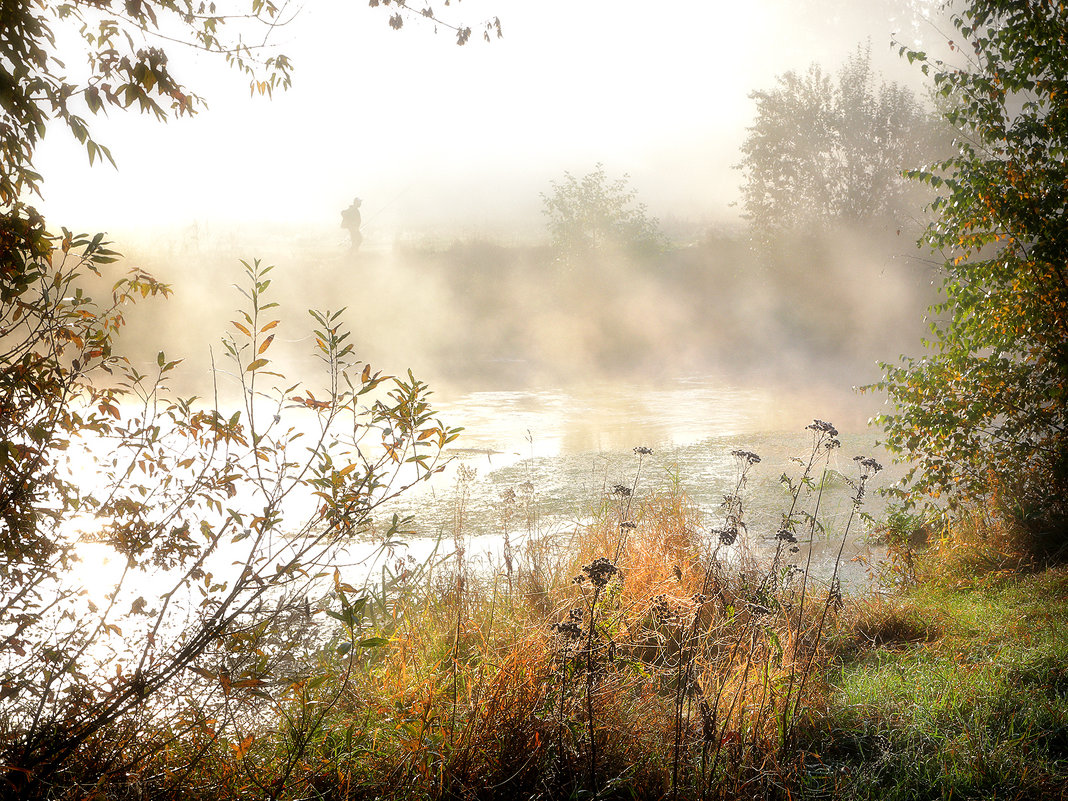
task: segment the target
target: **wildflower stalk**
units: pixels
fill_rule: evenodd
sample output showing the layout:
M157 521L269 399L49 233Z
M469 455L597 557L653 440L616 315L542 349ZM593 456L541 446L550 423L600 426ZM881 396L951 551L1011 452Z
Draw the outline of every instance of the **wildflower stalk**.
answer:
M815 420L806 428L814 432L813 445L801 477L796 483L787 482L792 491L791 504L776 535L778 541L771 563L749 605L752 616L741 628L731 648L727 664L734 667L747 634L749 639L749 646L745 654L741 680L734 692L718 729L714 728L716 741L707 775L702 777L702 794L706 794L706 785L716 773L726 733L735 709L745 692L758 642L756 623L757 616L770 613L767 596L772 579L777 575L784 548L798 541L792 530L802 488L809 485L813 468L821 454L828 454L831 449L838 446L838 433L834 426L821 420ZM717 714L729 676L729 668L720 681L712 706ZM766 688L758 712L752 723L755 739L756 729L762 719L766 693ZM747 459L751 456L758 462L756 455L738 451L733 455ZM739 735L744 727L744 711L738 723ZM811 516L814 527L815 516ZM783 481L788 481L784 473Z
M867 481L882 469L882 465L869 457L854 457L854 461L861 466L861 473L858 483L856 484L849 517L835 559L827 598L823 608L812 648L809 652L798 690L798 698L802 697L808 675L822 636L829 608L835 603L841 604L841 596L839 572L841 560L851 527L864 498ZM793 726L786 728L784 720L783 748L787 746L793 735Z
M783 548L788 543L797 543L792 530L801 490L810 482L813 468L822 451L829 455L830 447L839 447L838 430L831 424L818 419L805 428L814 432L813 444L808 461L801 477L795 485L790 484L792 491L791 505L788 512L784 516L777 535L778 542L771 566L763 581L758 595L763 595L771 578L777 574ZM788 481L784 473L783 481Z
M593 639L595 627L595 611L601 588L596 587L591 605L590 622L586 646L586 699L588 731L590 750L589 772L590 776L590 791L596 793L598 788L596 775L597 755L597 745L594 724L593 695L594 676L593 665Z
M457 490L458 494L454 520L454 542L456 558L456 616L451 657L452 690L449 740L450 746L454 745L458 702L458 667L460 642L463 628L464 598L466 591L466 577L465 548L463 538L470 484L476 476L475 469L462 464L458 471Z
M596 677L594 667L594 639L596 631L596 610L600 595L612 577L619 572L615 564L604 557L600 557L582 568L582 574L575 578L575 583L582 585L588 580L594 589L590 605L590 617L586 637L585 651L586 663L586 691L585 695L590 752L589 773L590 791L597 794L597 745L595 733L595 720L593 702L593 691Z
M812 559L814 537L824 489L827 481L829 460L831 452L840 446L837 431L831 424L816 420L809 428L816 433L814 452L824 451L825 461L821 478L817 492L814 508L809 520L809 546L806 558L806 564L802 577L801 595L798 606L797 620L790 662L790 674L783 705L781 730L783 734L782 747L786 746L786 739L792 717L792 708L793 690L796 679L796 674L798 650L803 643L802 632L804 611ZM799 688L797 698L801 698L801 689ZM818 648L818 636L817 643L812 648Z
M568 673L567 668L570 655L570 643L581 640L583 632L582 628L583 608L575 607L570 610L567 621L555 624L552 628L562 637L563 643L558 652L560 668L559 676L560 694L557 709L557 754L559 759L563 756L564 708L564 700L567 693Z
M731 453L739 462L738 474L734 491L723 500L726 510L724 527L713 532L718 535L717 543L707 563L702 594L708 594L718 552L722 545L732 545L736 540L741 530L745 529L743 510L741 495L748 479L748 474L751 467L761 461L759 456L749 451L736 450Z
M734 492L724 498L726 511L724 528L716 530L718 540L706 566L702 592L694 597L695 605L694 616L688 631L684 633L680 657L675 712L675 734L673 746L672 797L677 800L678 782L678 769L681 756L683 734L682 717L684 702L690 684L694 650L701 609L707 600L706 594L710 592L719 549L724 545L732 545L737 539L739 532L745 528L741 496L751 467L761 461L759 456L749 451L735 450L731 454L740 461ZM702 755L702 782L703 786L704 762L707 755L707 736ZM723 687L722 683L715 702L716 709Z
M693 597L694 604L693 615L690 625L683 635L679 656L675 705L675 722L673 748L672 783L672 795L673 801L678 798L678 773L683 742L683 709L692 680L692 672L694 653L696 648L697 630L703 606L707 599L703 594L698 594Z
M620 519L620 531L617 540L617 546L612 562L618 563L626 543L629 530L635 527L630 516L631 507L636 491L642 468L644 457L653 453L651 448L644 446L638 446L632 450L638 457L638 464L633 481L629 488L624 485L616 485L614 492L626 498L626 504L622 511Z

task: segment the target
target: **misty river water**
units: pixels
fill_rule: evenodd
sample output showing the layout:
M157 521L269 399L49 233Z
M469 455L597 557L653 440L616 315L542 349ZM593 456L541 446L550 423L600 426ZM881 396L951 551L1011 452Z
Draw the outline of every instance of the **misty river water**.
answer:
M821 408L845 406L798 394L735 385L719 376L680 378L651 387L612 382L576 388L475 391L434 397L437 414L447 425L465 428L448 452L445 470L380 510L375 526L365 539L347 545L338 566L349 584L375 580L383 561L445 559L462 543L469 563L490 571L502 565L505 532L519 555L528 536L544 537L565 547L598 512L617 484L635 487L634 502L675 486L698 506L706 535L723 524L721 501L735 486L739 462L731 452L742 448L762 457L752 470L744 494L747 526L744 545L759 558L773 552L781 516L790 506L790 492L779 479L785 473L797 479L803 468L794 460L809 457L813 433L804 428L818 415L839 425L842 447L831 454L829 468L839 474L826 483L819 518L827 533L813 541L813 576L829 578L851 508L851 487L840 477L856 478L855 456L873 456L888 467L870 484L872 491L891 482L896 471L876 445L876 434L849 412L838 422ZM124 560L102 545L83 545L81 579L92 598L104 600L123 574ZM878 561L881 549L869 541L869 525L854 520L845 549L841 574L844 587L859 589L871 583L867 569L856 557ZM410 518L391 547L383 548L383 534L394 514ZM151 593L150 576L127 579L128 594ZM885 501L869 491L863 509L877 517ZM654 451L642 459L640 476L634 448L641 446Z
M695 376L647 387L608 383L577 389L478 391L439 399L436 405L445 423L464 426L446 470L428 485L391 506L390 511L413 516L403 547L420 560L437 548L439 554L451 551L458 533L469 554L499 564L505 530L514 544L535 528L564 539L592 517L616 484L633 485L638 467L635 446L654 449L643 459L635 499L676 485L699 506L706 530L722 525L720 503L735 485L738 464L731 451L744 448L762 457L751 473L746 492L748 546L759 555L773 551L780 518L790 505L790 492L779 479L785 473L798 478L803 468L793 460L810 454L813 434L804 427L825 414L817 407L806 415L800 408L817 401L778 391L736 386L718 376ZM815 542L813 555L814 572L829 575L851 507L851 487L837 475L822 499L820 517L827 535ZM857 423L853 413L841 426L842 447L831 455L829 468L847 478L857 478L854 456L872 456L889 467L889 458L876 447L876 433ZM847 583L863 583L867 573L854 556L879 557L878 548L870 543L868 525L854 521L845 552ZM503 511L513 495L529 503L528 512L521 521ZM869 491L863 509L876 515L885 501ZM874 490L893 481L893 468L879 474L870 486Z
M435 407L444 423L465 428L449 451L446 469L383 508L365 538L346 544L311 593L330 594L333 567L352 586L383 580L382 568L443 561L448 571L457 546L464 547L467 566L486 574L503 569L506 532L519 568L523 570L523 545L531 536L566 549L606 504L620 503L612 488L618 484L634 487L634 512L650 494L674 488L686 494L700 510L700 529L710 544L723 521L721 502L736 486L738 463L731 451L743 449L760 455L745 489L746 528L739 543L720 552L726 558L740 546L766 561L774 550L781 516L790 507L790 492L779 479L785 473L797 479L803 468L793 460L810 456L814 436L805 427L818 415L839 424L842 447L832 452L818 517L826 532L812 540L812 579L821 583L829 580L852 506L849 479L858 476L853 456L873 456L888 467L870 484L872 491L893 481L895 470L875 445L876 435L850 414L837 421L820 409L832 406L813 397L737 385L716 376L695 376L646 387L614 383L571 388L476 391L436 396ZM81 560L76 579L92 603L127 608L140 596L156 605L169 577L149 571L126 574L125 560L104 544L88 542L78 546ZM873 584L866 562L877 565L881 552L864 521L853 521L839 572L844 589L859 592ZM161 630L178 631L196 607L195 587L182 591ZM412 519L386 543L383 536L394 514ZM134 626L150 626L152 618L125 621L127 642L139 643ZM877 517L884 500L870 491L863 508ZM236 544L222 548L217 556L223 567L241 548ZM795 563L804 564L808 547L803 534ZM633 451L639 446L653 450L640 461ZM812 511L813 497L803 498L801 508ZM102 663L111 658L104 648Z

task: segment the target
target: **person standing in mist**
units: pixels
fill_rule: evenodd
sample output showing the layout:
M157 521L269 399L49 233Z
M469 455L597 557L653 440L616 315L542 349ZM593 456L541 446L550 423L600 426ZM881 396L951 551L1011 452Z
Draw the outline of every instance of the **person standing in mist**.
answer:
M363 240L362 234L360 230L362 222L361 214L359 210L362 202L360 198L356 197L351 205L341 213L342 221L340 226L349 232L350 240L350 252L354 252L358 251Z

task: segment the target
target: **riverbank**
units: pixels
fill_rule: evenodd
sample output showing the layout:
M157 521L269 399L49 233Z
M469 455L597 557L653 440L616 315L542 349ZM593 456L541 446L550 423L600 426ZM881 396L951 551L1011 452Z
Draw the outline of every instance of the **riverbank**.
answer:
M519 570L514 584L459 588L422 610L440 612L437 660L423 666L421 691L408 691L402 748L384 746L397 732L384 726L372 739L380 750L364 764L365 777L383 797L593 798L586 786L598 782L597 798L689 798L970 799L1068 798L1068 568L1012 565L959 536L911 554L917 582L896 592L873 592L836 599L825 584L809 585L808 612L798 586L772 594L763 608L753 603L768 566L741 562L715 574L722 613L701 617L699 595L690 596L696 543L685 536L698 521L683 495L650 498L626 556L601 590L591 585L598 566L592 555L610 548L611 530L589 530L585 547L554 567L555 573L578 573L578 591L553 582L532 594ZM517 624L515 591L525 585L527 602L539 598L555 633L532 638L530 611ZM378 772L408 777L404 791L387 791ZM465 590L474 605L461 617L450 603ZM579 601L575 617L564 616L561 596ZM492 635L508 621L513 637ZM375 706L367 694L357 693L360 703ZM422 630L422 649L435 638ZM591 612L603 623L590 629Z
M408 589L391 604L386 590L363 605L365 630L352 629L349 636L387 635L360 656L340 688L337 662L326 685L340 692L313 753L345 733L346 749L332 751L338 773L323 798L752 798L915 799L1064 798L1068 775L1068 569L1030 567L958 527L954 537L908 553L913 583L896 591L841 595L834 577L810 575L810 563L787 535L770 555L738 547L746 488L758 465L752 452L738 451L736 488L715 523L679 487L641 494L621 484L596 516L568 543L533 537L489 573L471 572L462 551L403 576ZM807 517L797 511L819 505L822 482L807 484L799 476L785 531L804 542ZM820 437L812 451L818 456L829 439Z
M788 482L782 521L771 553L748 548L746 496L762 462L751 450L734 452L735 480L713 517L678 484L645 490L647 449L635 449L629 481L608 488L598 509L565 540L534 525L524 540L508 541L495 564L474 566L460 535L438 556L384 559L374 579L355 587L334 571L332 591L309 605L277 608L258 627L238 630L184 680L182 695L168 696L141 719L119 721L93 738L56 786L94 789L97 797L345 799L768 799L1063 798L1068 777L1068 569L1030 567L959 537L908 556L910 587L851 595L840 580L841 556L820 573L805 546L817 536L846 543L855 521L846 517L817 535L817 513L832 485L824 472L838 432L816 420L811 451ZM860 458L846 487L861 501L880 465ZM501 515L518 531L529 517L523 496L501 499ZM463 532L463 497L456 508L456 534Z
M1068 569L1058 567L1024 572L1008 570L972 574L967 580L932 579L892 599L859 599L854 602L855 621L848 629L826 679L832 689L826 709L807 723L808 748L800 785L807 792L843 799L990 798L1068 798Z

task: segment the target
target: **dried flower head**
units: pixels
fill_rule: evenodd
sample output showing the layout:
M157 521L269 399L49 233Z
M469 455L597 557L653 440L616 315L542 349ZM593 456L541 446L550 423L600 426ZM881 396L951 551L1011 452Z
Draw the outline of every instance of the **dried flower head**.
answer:
M611 578L618 572L618 568L606 557L600 557L582 568L591 583L598 588L602 588L606 586Z
M651 611L655 619L659 622L670 622L678 618L677 611L672 608L667 599L666 595L660 594L655 597Z
M771 608L759 601L754 600L747 603L748 610L754 615L761 616L771 615L773 611Z
M808 425L806 429L819 433L823 433L827 434L832 438L837 438L839 434L838 430L834 427L831 423L817 419L815 419L812 424Z
M751 465L759 463L761 460L759 456L751 451L741 450L736 450L732 451L732 456L733 456Z
M567 639L574 640L581 638L582 634L582 626L583 610L577 607L571 609L567 620L561 623L554 624L551 628L558 633Z
M616 484L613 488L612 492L623 497L630 497L632 493L631 488L625 485L621 484Z
M776 534L777 539L791 543L796 543L798 540L792 531L786 527L781 527Z
M645 446L638 446L633 449L634 454L642 456L649 455L653 454L653 449Z
M883 466L871 457L854 456L854 461L858 463L862 470L867 475L869 475L877 473L883 469Z

